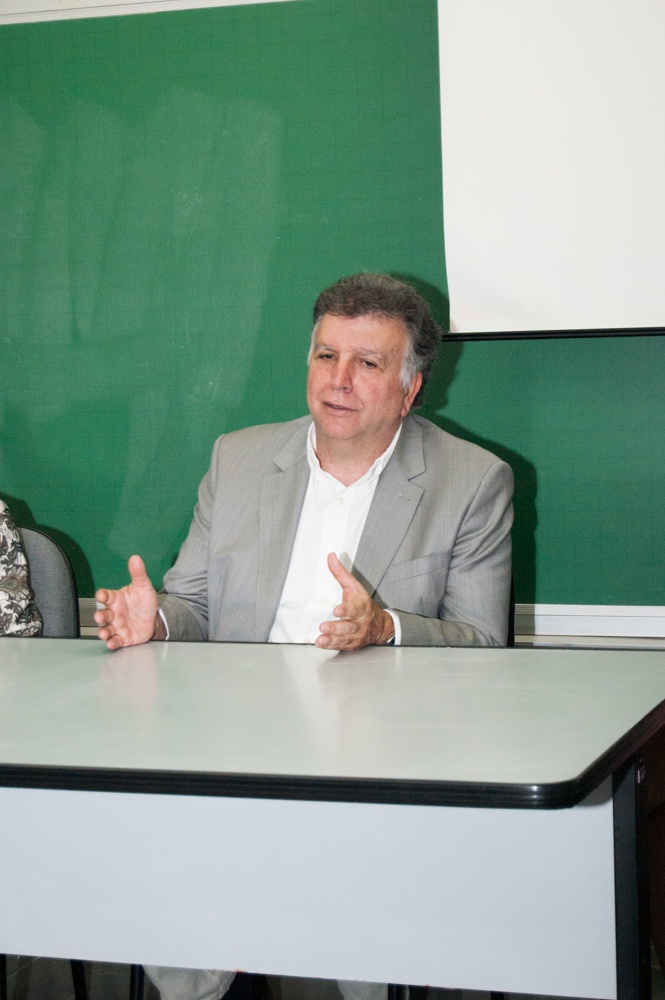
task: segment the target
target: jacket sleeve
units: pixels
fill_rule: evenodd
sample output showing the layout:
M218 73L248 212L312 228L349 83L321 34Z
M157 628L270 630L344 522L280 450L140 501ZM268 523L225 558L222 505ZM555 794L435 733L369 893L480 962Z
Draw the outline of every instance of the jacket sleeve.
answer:
M481 646L506 646L512 569L511 560L511 544L513 480L512 470L506 463L496 460L485 473L463 518L455 541L444 591L440 596L439 615L435 618L407 612L391 607L399 619L402 645Z
M162 590L159 595L159 607L167 624L169 639L185 641L203 641L208 639L208 582L209 540L215 493L215 483L219 449L223 438L219 438L215 445L210 467L199 487L198 498L189 532L182 546L175 564L165 575Z

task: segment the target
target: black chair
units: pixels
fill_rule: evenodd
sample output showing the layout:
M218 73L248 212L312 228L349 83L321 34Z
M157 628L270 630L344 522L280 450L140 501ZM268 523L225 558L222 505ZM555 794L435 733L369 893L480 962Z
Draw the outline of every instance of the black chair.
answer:
M79 638L79 612L77 587L68 557L58 543L50 536L39 529L19 528L28 565L30 582L34 595L34 600L43 618L43 636L49 638Z

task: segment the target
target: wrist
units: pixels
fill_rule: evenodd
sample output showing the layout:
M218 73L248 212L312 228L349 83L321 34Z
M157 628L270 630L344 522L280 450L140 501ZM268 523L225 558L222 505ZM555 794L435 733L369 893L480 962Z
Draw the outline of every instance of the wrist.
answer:
M392 617L385 609L383 613L384 618L382 640L381 644L385 645L394 644L395 636L395 625Z
M153 633L151 637L151 641L166 641L167 635L165 625L161 616L158 612L155 618Z

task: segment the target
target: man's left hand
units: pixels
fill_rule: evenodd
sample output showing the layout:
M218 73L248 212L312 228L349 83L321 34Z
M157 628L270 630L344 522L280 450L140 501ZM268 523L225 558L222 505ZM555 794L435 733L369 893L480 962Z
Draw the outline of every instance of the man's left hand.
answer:
M364 587L348 572L334 553L329 553L327 560L329 569L343 590L342 603L334 609L333 614L338 621L325 621L320 626L320 634L315 643L318 647L335 650L353 650L369 645L385 645L394 635L394 624L390 615L371 599Z

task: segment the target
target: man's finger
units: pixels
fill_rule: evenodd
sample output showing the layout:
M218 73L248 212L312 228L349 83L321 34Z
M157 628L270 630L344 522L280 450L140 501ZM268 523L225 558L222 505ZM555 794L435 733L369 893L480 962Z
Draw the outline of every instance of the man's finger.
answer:
M148 580L145 564L140 556L135 554L131 556L128 562L128 568L132 583L139 586L143 586Z
M349 589L354 590L358 587L362 586L343 565L335 553L331 552L327 558L327 564L332 574L343 589L344 590Z
M322 634L337 635L347 635L353 632L357 627L351 620L346 618L335 621L327 621L322 623L319 627Z
M320 648L339 650L349 647L349 638L328 633L321 633L315 641L315 645Z
M356 618L363 614L364 607L352 598L349 601L334 608L332 613L335 619L343 620Z

